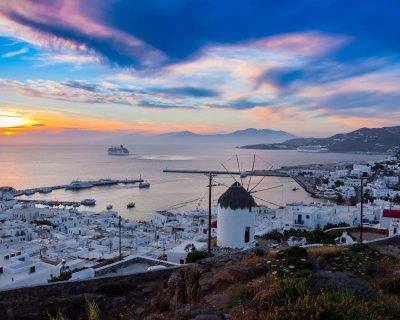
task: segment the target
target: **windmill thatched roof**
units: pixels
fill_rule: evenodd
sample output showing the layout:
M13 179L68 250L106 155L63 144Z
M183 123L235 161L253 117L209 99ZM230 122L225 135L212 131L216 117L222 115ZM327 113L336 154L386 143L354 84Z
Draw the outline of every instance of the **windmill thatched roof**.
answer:
M250 209L256 206L255 200L251 195L239 182L235 182L222 194L218 200L218 204L223 208L230 208L234 210L239 209Z

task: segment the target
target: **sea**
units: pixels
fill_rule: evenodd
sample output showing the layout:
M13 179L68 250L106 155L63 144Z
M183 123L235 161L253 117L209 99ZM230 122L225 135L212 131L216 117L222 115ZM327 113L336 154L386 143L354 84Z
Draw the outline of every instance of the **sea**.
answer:
M319 163L329 163L341 161L366 161L383 158L377 155L334 153L304 153L293 150L246 150L224 145L196 144L187 145L177 144L147 145L134 144L125 146L130 150L130 156L111 156L107 154L108 145L6 145L0 146L0 186L10 186L19 189L67 184L74 180L94 180L103 178L124 179L135 179L140 177L152 183L150 189L139 189L137 185L120 185L96 187L78 191L56 190L49 194L37 194L24 197L30 199L37 199L71 201L80 201L87 198L95 198L96 206L86 210L104 211L109 204L124 217L136 220L148 220L156 210L166 210L177 212L206 208L208 203L208 179L205 175L193 174L164 173L163 169L229 170L236 171L251 170L254 161L254 169L274 169L286 166ZM214 178L214 186L212 190L212 200L215 204L219 196L236 180L242 182L245 187L251 190L256 202L274 207L297 201L311 202L316 201L301 188L294 190L298 185L291 178L275 177L258 177L246 178L241 181L239 176L219 175ZM131 209L126 208L129 202L133 202L137 205Z

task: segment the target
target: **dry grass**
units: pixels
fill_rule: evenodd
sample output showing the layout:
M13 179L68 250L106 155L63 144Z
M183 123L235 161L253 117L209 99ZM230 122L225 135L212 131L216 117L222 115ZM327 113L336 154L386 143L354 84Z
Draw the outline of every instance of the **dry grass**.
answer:
M322 246L320 247L315 247L307 248L307 252L312 255L317 256L328 254L331 254L339 252L345 250L345 248L344 247L330 246Z

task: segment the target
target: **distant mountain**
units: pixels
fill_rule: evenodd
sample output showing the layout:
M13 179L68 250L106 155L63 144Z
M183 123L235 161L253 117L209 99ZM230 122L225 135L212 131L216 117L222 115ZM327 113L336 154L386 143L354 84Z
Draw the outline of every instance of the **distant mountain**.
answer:
M172 132L162 134L145 138L146 142L159 143L164 143L168 142L173 143L226 143L236 145L240 145L248 143L262 143L260 142L275 143L282 142L295 137L295 136L284 131L278 131L267 129L261 129L247 128L249 129L240 130L225 134L199 134L188 131Z
M392 126L394 127L372 128L363 128L347 133L341 134L337 134L327 138L300 138L290 139L282 143L268 143L247 145L242 147L248 149L267 149L272 150L281 149L291 150L306 146L321 146L325 147L332 152L359 152L382 153L394 153L400 149L400 126Z

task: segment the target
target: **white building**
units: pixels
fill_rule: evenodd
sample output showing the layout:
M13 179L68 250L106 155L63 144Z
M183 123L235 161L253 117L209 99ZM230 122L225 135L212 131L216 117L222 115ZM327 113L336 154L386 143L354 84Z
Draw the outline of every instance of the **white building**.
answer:
M247 192L239 182L235 182L224 194L222 194L218 200L217 233L217 243L219 247L236 248L243 248L251 245L254 241L254 236L255 214L252 209L257 206L253 198L248 191Z
M380 222L380 227L384 228L389 230L389 236L395 235L396 234L400 234L400 210L388 209L383 209L382 214Z

